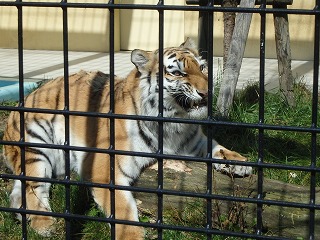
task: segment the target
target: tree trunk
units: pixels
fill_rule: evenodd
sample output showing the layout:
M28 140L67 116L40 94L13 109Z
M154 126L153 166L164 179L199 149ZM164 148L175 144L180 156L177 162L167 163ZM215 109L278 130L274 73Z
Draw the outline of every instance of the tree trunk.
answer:
M275 38L276 44L276 48L278 61L279 83L280 91L283 97L289 106L295 106L295 101L293 89L294 83L291 67L291 52L290 43L289 30L288 15L285 13L274 13ZM286 9L287 7L281 4L276 4L272 7Z
M217 106L218 114L223 117L227 117L231 108L236 87L239 75L243 57L248 34L252 16L252 13L238 13L236 17L236 21L231 43L228 56L225 67L222 81L217 102ZM241 0L240 7L244 7L253 8L255 4L255 0Z

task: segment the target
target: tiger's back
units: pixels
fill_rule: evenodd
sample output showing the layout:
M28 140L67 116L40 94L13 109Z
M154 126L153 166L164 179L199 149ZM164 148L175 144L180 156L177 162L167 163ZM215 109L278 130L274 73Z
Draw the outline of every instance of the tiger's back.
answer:
M109 76L101 72L89 72L81 71L69 77L69 110L72 112L87 112L101 114L110 112ZM109 118L92 116L78 116L75 114L69 116L70 134L70 145L74 146L95 147L105 149L109 148ZM63 114L50 114L27 112L24 117L25 125L25 141L28 142L54 144L63 145L65 141L65 122ZM25 107L30 108L56 110L61 110L65 109L64 91L64 78L58 78L45 84L28 96L25 101ZM130 92L134 92L138 86L131 85L132 89L128 89L126 85L130 85L130 80L121 79L115 78L115 112L119 114L137 114L133 106L132 101L126 99ZM4 140L11 141L19 141L20 137L20 119L19 112L12 112L9 117L7 127L4 136ZM16 154L20 151L17 147L5 145L5 154L8 162L11 167L16 173L20 173L20 163ZM121 139L128 139L124 120L120 120L116 122L117 133ZM117 145L123 150L128 148L119 144L128 145L125 141L117 141ZM12 148L16 150L9 150Z

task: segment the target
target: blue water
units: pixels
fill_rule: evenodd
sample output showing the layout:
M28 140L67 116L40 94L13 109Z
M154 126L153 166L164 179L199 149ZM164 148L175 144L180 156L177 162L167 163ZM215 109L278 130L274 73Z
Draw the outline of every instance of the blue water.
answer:
M19 100L19 80L15 81L1 80L0 78L0 103L4 101L15 101ZM23 85L24 94L25 96L27 95L33 90L37 87L37 83L33 82L24 82Z
M16 81L12 81L4 80L0 80L0 88L3 87L15 84L18 82Z

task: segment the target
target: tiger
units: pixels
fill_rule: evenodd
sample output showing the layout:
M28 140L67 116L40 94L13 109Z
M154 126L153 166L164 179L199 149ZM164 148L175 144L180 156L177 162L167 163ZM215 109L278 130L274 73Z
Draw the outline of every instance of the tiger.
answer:
M194 42L189 38L178 47L163 48L163 69L159 69L159 51L145 51L137 48L131 52L131 61L134 66L131 72L124 78L114 76L113 86L114 114L130 116L134 115L155 117L159 115L159 71L163 72L162 116L166 118L205 119L208 115L208 64L199 54ZM90 147L98 149L111 149L110 118L101 116L101 114L110 112L110 76L100 71L86 71L82 70L69 76L69 111L96 113L89 116L74 114L69 114L69 146ZM154 153L158 151L158 137L159 121L120 117L114 119L114 149L135 152ZM207 157L207 138L200 125L165 121L163 125L163 154L169 154L202 157ZM62 113L30 112L24 112L24 141L28 143L65 145L65 117ZM38 147L30 144L24 147L25 161L25 175L40 178L52 178L65 177L66 160L64 149ZM89 152L78 150L70 150L69 154L70 168L79 174L83 181L105 184L110 183L110 155L102 152ZM59 77L45 83L25 98L24 107L56 110L65 110L64 77ZM131 186L145 168L155 163L156 159L146 156L142 157L116 154L114 158L114 180L116 185ZM31 210L51 212L49 198L50 182L25 181L26 208ZM128 191L114 190L116 219L139 222L137 205L132 193ZM51 236L55 231L55 218L48 215L28 214L27 218L31 227L41 236ZM4 145L3 153L7 166L17 175L21 174L21 148L16 145ZM115 239L144 239L144 228L136 225L115 224ZM90 190L94 201L108 217L111 212L111 194L109 189L94 186ZM20 113L13 110L9 116L3 139L5 141L20 141ZM229 150L212 139L212 158L247 161L240 153ZM252 167L245 165L213 163L213 167L218 171L240 176L252 175ZM11 208L20 208L22 204L22 182L15 179L10 197ZM17 218L21 220L21 215L17 214Z

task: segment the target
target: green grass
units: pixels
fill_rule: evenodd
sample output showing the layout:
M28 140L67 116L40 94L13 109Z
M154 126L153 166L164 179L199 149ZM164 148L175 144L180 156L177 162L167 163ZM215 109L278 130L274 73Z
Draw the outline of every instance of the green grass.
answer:
M264 130L264 162L300 166L309 166L311 157L311 133ZM296 107L288 107L279 94L265 93L265 102L264 119L267 124L276 125L309 127L311 123L311 93L301 84L295 86ZM258 131L254 129L246 129L235 126L233 127L215 127L214 136L221 144L245 154L253 162L258 160ZM252 84L236 95L229 121L247 123L259 123L259 97L256 84ZM199 199L188 202L182 211L174 208L164 210L164 222L168 224L204 228L206 219L205 212L205 202ZM72 213L96 217L104 217L103 213L94 204L87 189L75 186L71 186L71 193ZM87 221L71 221L73 239L109 239L109 229L106 223ZM275 179L294 184L306 185L310 184L310 174L306 172L271 169L264 169L265 177ZM0 212L0 239L21 239L21 224L16 221L11 213ZM228 213L218 215L215 227L223 230L253 232L256 219L244 219L248 222L242 225L237 222L231 222ZM65 209L65 188L61 185L53 185L52 190L52 196L51 203L53 211L62 213ZM190 239L195 240L208 239L204 234L167 230L163 230L163 239L168 240ZM9 207L9 196L13 182L0 179L0 207ZM50 238L41 237L29 229L28 234L29 239L64 239L64 219L59 219L57 225L57 234ZM141 209L140 222L155 222L157 216L145 209ZM146 227L146 239L157 239L157 230ZM0 111L0 120L4 123L9 113L5 111ZM239 238L216 236L214 240L226 239L235 240ZM2 162L0 162L0 173L4 173L6 170ZM320 186L320 178L317 174L317 185ZM316 151L320 151L318 139ZM16 103L1 103L12 106ZM4 128L0 126L0 137ZM215 205L213 211L217 211L219 207Z
M282 164L298 166L309 166L311 162L311 133L279 130L264 130L264 143L263 158L264 162L269 163ZM292 107L288 106L285 101L281 98L280 93L265 93L264 122L271 125L280 126L310 127L312 122L311 116L312 114L312 96L310 91L301 82L295 85L294 90L296 101L296 106ZM258 157L258 130L253 129L236 127L218 127L215 131L217 140L223 144L244 153L252 161L257 161ZM252 84L236 95L232 110L230 113L230 121L244 123L259 123L259 97L258 84ZM266 177L296 184L307 185L310 183L310 174L307 172L272 169L265 169L264 172ZM320 123L320 111L318 107L318 120L317 127ZM318 137L316 147L317 153L320 150ZM317 185L320 186L320 178L317 174ZM317 163L320 160L318 156Z
M6 125L6 122L8 117L10 113L9 111L0 110L0 139L4 138L3 137L3 132ZM14 106L18 103L16 102L10 101L6 101L4 102L0 102L0 105L3 106ZM0 167L1 169L1 165Z

